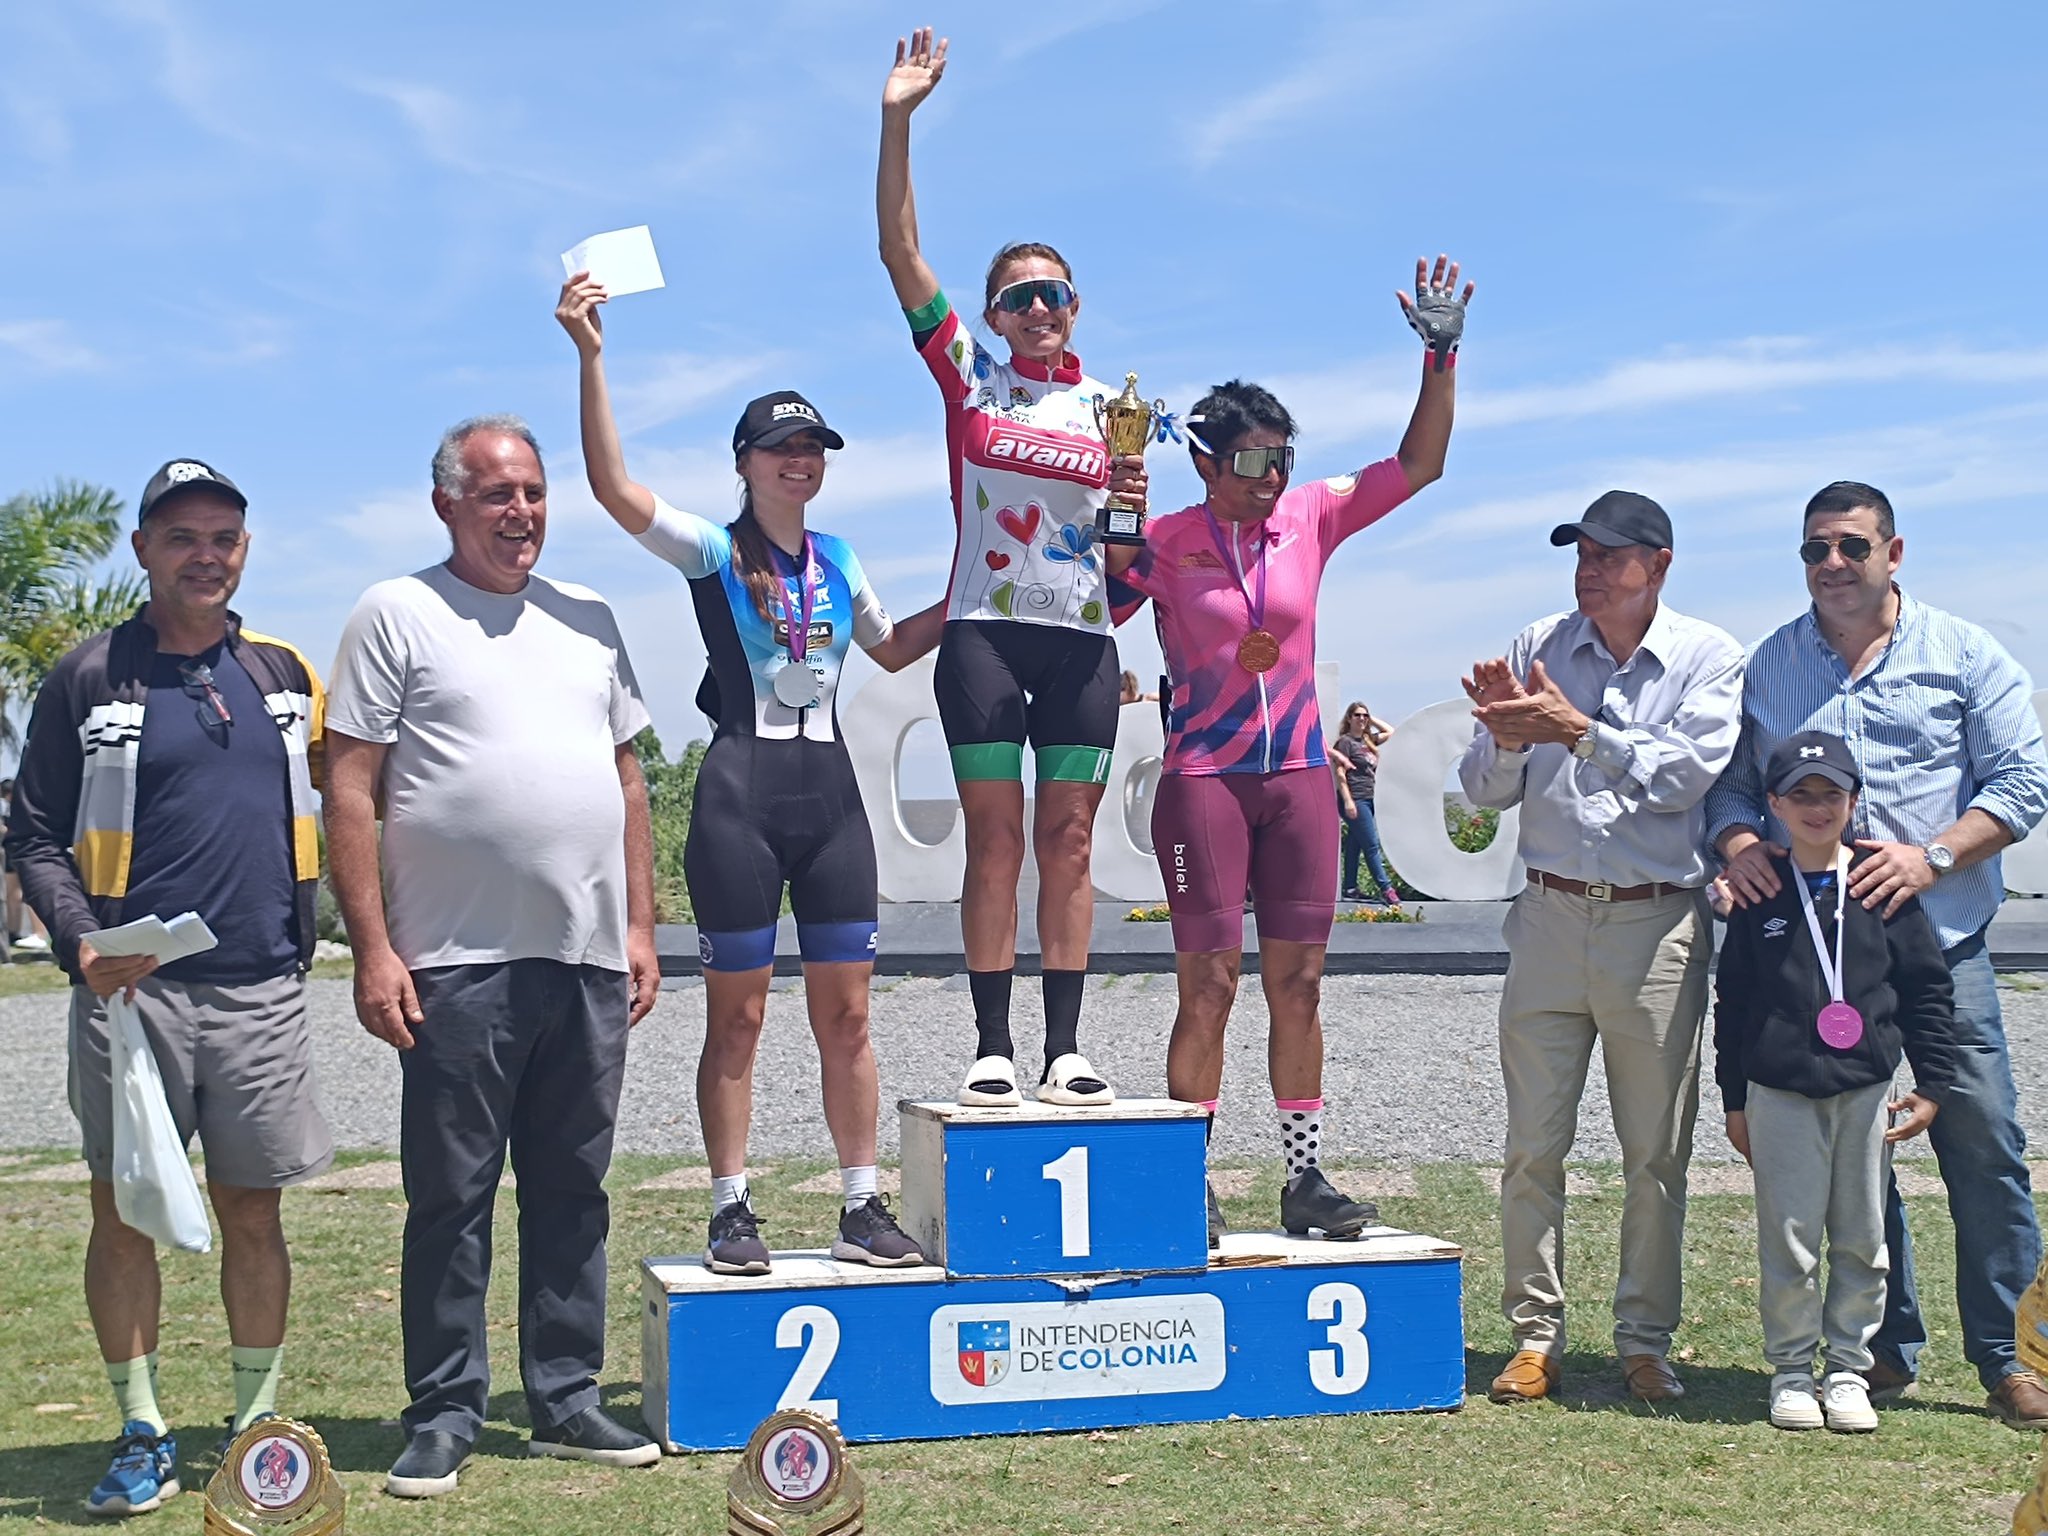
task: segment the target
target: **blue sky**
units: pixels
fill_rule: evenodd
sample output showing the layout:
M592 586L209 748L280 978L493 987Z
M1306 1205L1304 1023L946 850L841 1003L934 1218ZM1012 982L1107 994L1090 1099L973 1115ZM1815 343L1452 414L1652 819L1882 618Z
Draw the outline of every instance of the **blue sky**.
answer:
M1458 670L1569 597L1569 559L1544 534L1614 484L1657 496L1678 528L1671 601L1751 639L1804 603L1793 547L1804 497L1835 477L1874 481L1898 504L1912 589L1982 621L2048 679L2040 507L2048 476L2048 323L2033 293L2048 258L2048 174L2036 101L2048 10L2007 4L1971 33L1908 4L1127 4L1073 9L933 5L924 16L856 4L307 7L189 0L75 0L0 8L0 194L12 217L0 260L0 494L76 475L133 497L159 461L190 453L222 467L250 492L256 542L238 606L255 626L296 639L323 666L362 586L440 557L425 468L441 428L479 410L519 410L548 446L556 494L543 570L611 597L670 747L703 728L688 703L703 657L681 581L618 534L587 496L575 450L573 350L550 317L564 248L596 230L652 224L670 286L610 306L608 352L635 474L686 507L729 516L731 421L752 393L796 386L846 435L814 517L854 541L889 606L907 612L938 596L950 537L939 410L874 253L872 186L879 92L897 34L928 18L954 41L950 73L918 119L915 157L926 251L951 290L970 291L1000 242L1047 238L1070 255L1085 302L1076 344L1097 377L1133 370L1177 407L1232 374L1267 382L1303 419L1302 472L1332 475L1392 451L1412 400L1418 351L1391 298L1418 254L1451 251L1479 283L1460 370L1461 416L1446 479L1344 549L1325 582L1320 653L1386 716L1453 695ZM1181 505L1196 483L1178 451L1155 458L1156 505ZM1133 665L1157 655L1144 623L1124 631Z

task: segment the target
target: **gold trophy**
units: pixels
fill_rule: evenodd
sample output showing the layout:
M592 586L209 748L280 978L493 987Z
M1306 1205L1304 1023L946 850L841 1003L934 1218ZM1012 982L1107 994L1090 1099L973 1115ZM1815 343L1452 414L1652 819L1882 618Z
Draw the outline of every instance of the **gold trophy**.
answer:
M757 1427L730 1479L728 1493L728 1536L860 1536L864 1531L864 1487L858 1474L847 1464L845 1440L827 1419L805 1410L788 1410L772 1415Z
M1137 374L1130 372L1122 395L1110 401L1098 393L1092 401L1095 420L1112 457L1142 454L1151 437L1154 419L1168 415L1163 399L1147 404L1137 391ZM1106 544L1143 545L1145 513L1142 507L1129 503L1112 492L1096 515L1097 541Z
M288 1418L261 1419L235 1437L206 1488L203 1522L205 1536L336 1536L344 1530L345 1492L332 1469L323 1441L310 1426Z

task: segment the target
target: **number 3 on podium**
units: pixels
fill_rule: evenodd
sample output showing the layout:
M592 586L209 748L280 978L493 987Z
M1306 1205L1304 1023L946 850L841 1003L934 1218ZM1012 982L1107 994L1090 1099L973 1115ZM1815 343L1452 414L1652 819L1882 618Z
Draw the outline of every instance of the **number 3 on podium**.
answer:
M1340 1282L1326 1282L1311 1289L1306 1303L1309 1321L1329 1321L1326 1338L1334 1348L1311 1350L1307 1359L1312 1386L1325 1395L1349 1395L1361 1390L1369 1377L1370 1351L1364 1331L1367 1310L1365 1294L1355 1285Z

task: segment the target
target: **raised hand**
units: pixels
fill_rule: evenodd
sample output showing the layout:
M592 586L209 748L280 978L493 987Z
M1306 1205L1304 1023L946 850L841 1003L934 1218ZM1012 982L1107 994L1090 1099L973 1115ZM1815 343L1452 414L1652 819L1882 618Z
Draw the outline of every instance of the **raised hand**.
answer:
M555 314L557 319L574 342L580 355L589 356L597 354L602 349L602 330L598 309L608 298L605 288L586 271L574 275L563 285Z
M1440 253L1432 272L1425 258L1417 258L1414 299L1399 289L1396 295L1408 323L1421 336L1434 355L1435 370L1442 371L1461 341L1467 306L1475 294L1476 284L1466 281L1461 295L1458 291L1460 265Z
M1547 672L1541 660L1531 662L1526 690L1521 697L1479 703L1472 713L1495 734L1497 741L1516 746L1547 743L1570 745L1576 742L1592 724L1573 704Z
M885 82L883 105L885 109L914 110L931 92L944 74L949 39L939 38L934 46L933 28L915 28L907 41L901 38L897 41L895 64Z
M1475 663L1469 676L1461 679L1461 685L1475 705L1488 705L1525 697L1525 691L1503 657Z

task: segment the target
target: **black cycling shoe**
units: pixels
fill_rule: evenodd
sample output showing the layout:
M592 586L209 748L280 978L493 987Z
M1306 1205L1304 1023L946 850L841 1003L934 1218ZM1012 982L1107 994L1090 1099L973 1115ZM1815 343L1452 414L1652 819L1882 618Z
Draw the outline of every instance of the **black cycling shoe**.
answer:
M1312 1230L1320 1230L1326 1239L1353 1239L1366 1227L1378 1224L1379 1212L1375 1203L1352 1201L1335 1189L1315 1165L1287 1181L1281 1193L1281 1222L1288 1234L1303 1237Z
M411 1436L404 1451L388 1472L385 1489L388 1495L405 1498L427 1498L453 1492L457 1486L459 1469L469 1456L473 1447L471 1440L448 1431L422 1430Z
M1228 1225L1212 1183L1205 1181L1207 1206L1208 1246L1213 1250L1219 1246L1221 1237L1228 1231Z
M744 1198L719 1209L710 1220L709 1243L703 1259L706 1268L718 1274L767 1274L770 1269L770 1252L758 1235L759 1219L750 1206L750 1198Z
M626 1429L595 1406L575 1414L550 1430L536 1426L530 1434L528 1456L582 1460L615 1467L647 1466L661 1459L661 1447L645 1434Z
M224 1463L234 1441L242 1431L235 1429L234 1415L230 1415L225 1419L226 1433L217 1443L214 1449L216 1463ZM267 1412L254 1417L246 1428L254 1427L256 1424L281 1417L277 1412Z

